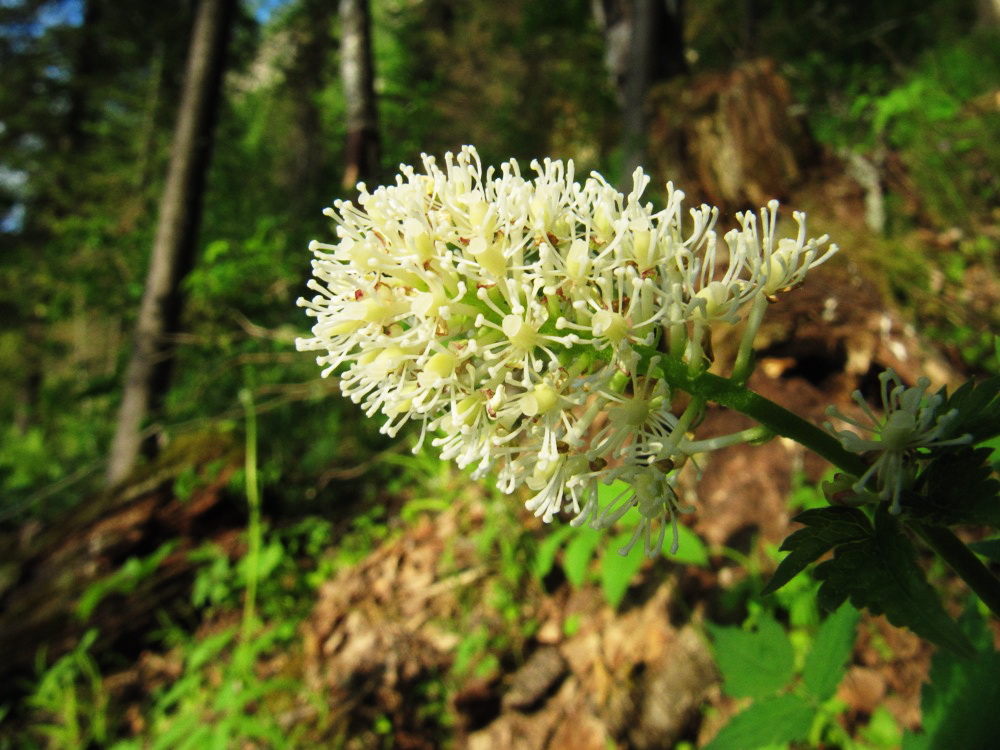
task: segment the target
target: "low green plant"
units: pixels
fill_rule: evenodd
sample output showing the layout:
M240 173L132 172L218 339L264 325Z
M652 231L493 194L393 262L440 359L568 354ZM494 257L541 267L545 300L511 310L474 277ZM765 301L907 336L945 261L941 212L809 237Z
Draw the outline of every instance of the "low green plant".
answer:
M708 626L725 693L734 698L753 701L728 721L708 745L705 750L743 750L799 743L814 747L831 741L844 748L857 746L837 720L846 707L836 696L837 688L843 679L854 645L859 613L846 604L827 617L814 632L802 656L798 658L792 640L781 625L767 611L755 617L753 627L734 627Z
M242 628L228 627L199 639L183 635L183 666L180 677L157 690L144 714L149 725L140 737L121 741L113 746L114 750L167 750L240 747L248 745L275 748L295 747L295 737L288 732L272 709L274 704L287 703L287 696L299 694L300 685L297 681L278 677L263 677L256 668L257 662L277 649L286 648L295 634L295 623L287 622L270 628L254 629L248 636Z
M373 503L351 517L350 527L343 533L338 542L334 564L335 568L349 567L365 557L389 536L390 532L387 517L387 508L382 503Z
M192 553L203 565L195 581L191 596L196 607L206 607L221 618L240 612L240 625L224 627L199 639L173 627L166 640L172 640L183 657L181 676L155 692L146 712L148 727L140 737L118 743L115 750L197 748L224 748L251 745L273 748L296 747L296 739L280 721L273 708L288 704L302 691L299 680L261 675L258 665L276 651L287 649L296 636L299 612L281 607L281 569L296 565L281 534L267 531L261 515L261 497L257 470L256 413L249 388L241 393L246 425L246 462L243 473L248 507L248 551L235 565L219 548L209 544ZM305 533L310 549L323 540L328 527L299 526L291 537Z
M1000 308L990 301L990 294L983 295L974 287L969 287L970 273L982 279L990 280L998 278L998 260L995 255L995 243L990 237L973 235L958 242L956 246L945 251L935 250L935 262L941 271L938 288L921 291L920 287L928 287L926 282L908 290L915 319L924 335L957 353L967 366L981 373L1000 374L1000 349L995 332L1000 326Z
M265 532L265 538L255 556L246 555L234 561L222 548L213 543L207 543L189 552L188 558L198 566L190 598L195 607L217 611L231 609L244 601L251 569L255 570L256 577L263 581L262 589L266 589L266 596L261 597L264 601L255 603L254 608L262 607L269 614L280 614L269 610L284 587L288 574L297 574L297 563L286 547L286 541L280 531Z
M26 700L26 706L34 716L29 732L28 746L72 750L92 745L103 746L111 737L112 723L109 713L109 698L97 663L91 651L100 633L96 629L89 629L71 650L46 667L44 650L39 652L36 666L38 680Z
M481 625L464 634L455 650L455 657L450 670L453 677L460 680L468 676L481 677L490 677L495 676L499 668L499 662L496 652L509 645L507 639L492 633L487 626Z
M76 611L79 618L84 621L88 620L95 609L104 598L113 593L125 595L133 593L141 584L152 576L162 563L177 547L177 540L163 543L154 553L144 557L131 556L112 573L93 583L85 590L77 604Z

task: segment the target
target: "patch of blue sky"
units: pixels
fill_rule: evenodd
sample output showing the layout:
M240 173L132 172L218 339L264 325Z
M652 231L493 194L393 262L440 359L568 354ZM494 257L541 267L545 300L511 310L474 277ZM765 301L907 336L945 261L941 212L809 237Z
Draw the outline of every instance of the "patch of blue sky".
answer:
M291 4L291 0L249 0L248 5L249 9L257 21L262 24L266 23L283 8Z
M36 11L33 18L27 19L20 23L9 23L0 28L0 33L7 37L28 36L37 38L43 35L49 28L61 26L79 26L83 23L84 7L84 0L52 0L39 6ZM24 0L0 0L0 8L12 10L16 10L24 6Z

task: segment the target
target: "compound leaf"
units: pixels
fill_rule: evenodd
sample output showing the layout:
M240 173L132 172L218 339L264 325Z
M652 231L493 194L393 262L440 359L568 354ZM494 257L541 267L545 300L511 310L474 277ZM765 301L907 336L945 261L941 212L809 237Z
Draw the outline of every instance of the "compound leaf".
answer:
M822 581L819 596L820 604L828 609L837 609L847 598L858 609L867 608L874 614L884 614L891 623L899 627L907 627L921 637L961 655L968 655L974 652L968 638L945 611L934 588L930 586L918 564L914 545L902 532L898 521L890 515L883 504L876 512L875 534L871 537L838 546L832 559L822 563L816 568L816 578Z
M975 444L1000 434L1000 375L988 379L977 384L970 380L957 389L938 412L943 414L954 409L958 410L959 415L948 431L948 436L955 437L968 433L972 435Z
M921 704L923 719L920 734L908 732L903 736L903 750L931 750L935 748L977 748L1000 747L1000 724L996 720L996 707L1000 705L1000 654L993 647L992 634L972 604L960 620L963 631L973 640L978 652L974 659L962 659L944 650L938 651L932 658L929 681L923 685Z
M820 627L804 665L802 676L804 688L821 703L833 696L844 676L847 662L851 655L856 637L856 627L861 614L850 605L844 604L824 621Z
M761 697L771 695L789 683L793 675L794 665L794 654L792 645L782 627L771 618L761 618L756 630L751 632L739 628L708 625L713 638L717 663L722 674L725 692L734 697Z
M807 510L791 519L806 526L785 539L780 549L790 553L779 565L775 573L762 592L765 596L779 589L811 563L838 545L871 537L873 530L866 515L859 509L837 506Z
M805 740L808 736L815 714L815 708L795 694L785 694L757 701L731 719L705 748L705 750L747 750Z
M921 497L917 506L907 508L908 513L918 518L942 525L960 524L985 524L1000 527L1000 482L991 476L992 468L989 462L993 450L988 447L973 448L968 447L955 452L944 453L936 457L919 478L918 486Z

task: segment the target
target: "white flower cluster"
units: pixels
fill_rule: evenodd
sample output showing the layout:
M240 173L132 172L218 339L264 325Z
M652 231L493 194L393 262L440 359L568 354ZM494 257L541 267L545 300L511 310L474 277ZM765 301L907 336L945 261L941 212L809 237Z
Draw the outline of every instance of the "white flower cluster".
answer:
M926 395L931 381L922 376L914 387L906 387L894 370L890 369L879 374L883 415L878 417L857 390L851 396L862 410L868 421L862 421L846 416L834 407L828 408L828 414L871 434L871 438L865 438L850 430L835 432L845 449L860 454L869 454L872 459L866 472L855 480L849 489L861 496L869 480L875 476L879 500L891 502L890 512L898 515L901 511L901 491L911 485L915 477L915 463L920 449L968 444L973 437L968 434L949 439L943 439L959 413L955 409L943 414L937 413L945 398L939 394Z
M667 208L656 213L641 197L650 180L637 169L630 194L621 194L596 173L577 183L572 162L532 162L533 176L523 176L516 160L484 171L474 147L465 147L441 166L424 155L422 173L404 165L394 184L369 192L362 183L357 205L341 200L325 212L338 223L336 244L312 243L315 297L298 302L316 319L311 338L298 340L300 350L320 350L324 376L340 368L342 391L371 415L384 414L383 431L393 436L406 422L418 422L444 457L474 468L474 478L495 470L504 493L526 485L532 494L526 506L547 522L564 510L574 514L573 523L607 527L634 507L640 522L626 552L642 537L648 555L657 554L676 507L675 471L691 452L688 434L704 403L696 400L678 417L673 392L656 373L662 356L685 360L693 375L707 368L711 357L711 327L740 321L749 307L756 327L769 299L801 283L807 271L837 251L822 238L807 240L802 213L796 239L775 237L776 201L759 214L738 214L739 226L720 239L714 231L718 210L704 205L691 211L687 228L682 211L683 193L667 184ZM627 481L631 490L601 507L598 482Z

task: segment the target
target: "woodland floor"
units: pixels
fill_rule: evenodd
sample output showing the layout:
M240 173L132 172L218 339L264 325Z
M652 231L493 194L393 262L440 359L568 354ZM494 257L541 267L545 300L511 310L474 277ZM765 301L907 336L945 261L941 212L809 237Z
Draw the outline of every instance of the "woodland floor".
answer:
M323 724L320 736L348 747L435 748L447 739L456 748L663 748L684 740L700 747L743 705L723 694L704 625L707 621L738 625L746 614L744 593L768 575L775 558L765 554L792 531L788 498L798 483L819 481L825 465L792 443L778 439L761 446L744 446L720 452L685 476L684 498L695 510L682 517L714 551L707 566L679 565L663 559L643 565L618 608L608 606L595 575L574 586L558 563L541 579L525 574L525 554L496 537L524 535L540 544L553 530L517 508L517 503L449 473L436 510L412 513L369 553L319 587L315 604L289 648L262 660L258 672L292 678L303 686L299 696L281 710L281 723ZM827 403L849 410L852 389L871 394L878 370L891 365L908 380L928 371L940 383L957 379L946 360L919 341L908 327L882 305L877 291L838 261L775 306L763 338L753 389L820 423ZM876 707L887 708L902 728L918 728L920 692L932 650L918 638L879 619L864 616L849 671L838 692L846 707L840 720L852 734L866 725ZM220 515L213 515L227 470L183 504L158 490L133 498L117 525L95 520L76 546L93 550L102 523L120 544L129 522L148 532L151 524L180 535L181 543L160 568L166 571L202 538L211 538L237 558L243 551L239 528L219 528ZM144 729L142 706L155 689L178 679L184 668L182 652L138 648L134 663L106 678L111 695L128 707L123 711L134 732ZM133 594L99 607L94 616L104 631L118 632L115 646L136 641L122 613L140 619ZM711 410L700 429L705 437L740 429L740 416ZM203 639L238 621L237 613L203 621L197 635ZM169 582L183 591L186 572L156 582L160 593ZM756 562L756 573L734 563L724 549ZM414 497L405 490L386 501L399 509ZM80 626L65 625L62 637L71 643ZM716 349L725 358L725 340Z
M404 521L390 523L387 537L320 586L288 648L279 649L257 663L260 677L280 675L300 686L276 712L282 727L307 726L305 746L427 748L657 748L707 742L742 705L723 695L704 623L740 624L747 613L746 594L774 569L773 548L791 532L789 497L800 484L820 481L826 466L794 444L780 439L721 451L697 467L687 467L682 496L695 510L681 518L709 545L709 565L681 565L664 558L643 565L617 609L607 604L595 572L577 586L568 579L562 556L542 578L531 576L529 549L554 532L522 510L516 498L503 498L452 473L442 480L431 510L412 511L413 488L381 497L390 514L409 508ZM85 627L74 614L81 590L117 570L130 555L149 555L167 540L176 542L154 573L137 588L105 598L88 623L101 629L99 647L118 656L103 680L131 732L147 728L143 707L156 690L179 679L185 668L182 650L149 647L144 637L157 625L157 607L189 597L194 571L187 554L211 540L235 561L245 553L243 517L231 511L225 483L244 459L229 435L207 435L168 452L123 492L85 505L55 531L30 524L0 542L0 663L8 699L30 670L39 646L57 656L78 640ZM758 339L758 368L749 386L804 417L822 424L827 404L850 412L852 390L875 396L878 371L891 366L909 383L925 373L937 384L953 385L964 378L945 348L931 346L889 303L885 284L875 285L852 257L874 258L880 250L863 227L863 194L856 184L839 173L812 179L791 202L840 230L836 237L845 250L772 308ZM840 720L853 737L881 706L905 729L920 726L920 691L930 663L931 647L906 631L865 615L840 695L845 707ZM998 281L970 266L961 297L942 303L991 310L1000 304ZM710 410L698 433L705 438L742 428L739 415ZM200 640L239 622L239 612L209 617L194 627ZM207 478L188 496L175 491L179 477L189 476L194 462ZM716 342L716 357L727 362L739 333ZM362 476L371 463L341 468L339 478ZM943 574L936 583L946 585L957 607L960 593ZM778 185L795 176L776 175Z

